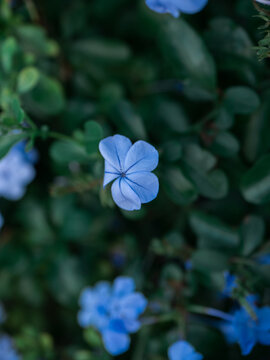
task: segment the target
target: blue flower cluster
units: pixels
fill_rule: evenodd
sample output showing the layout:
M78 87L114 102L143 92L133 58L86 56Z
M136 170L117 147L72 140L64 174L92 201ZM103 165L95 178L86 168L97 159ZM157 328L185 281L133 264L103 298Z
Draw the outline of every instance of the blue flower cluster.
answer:
M1 196L9 200L17 200L23 197L27 185L34 179L35 175L35 170L32 163L35 163L37 156L35 150L28 153L25 150L25 143L21 142L13 147L5 157L0 160L0 196Z
M196 351L188 342L184 341L178 341L170 346L168 353L169 360L202 360L203 356L200 354L196 352Z
M118 206L123 209L129 211L141 209L141 204L147 203L156 198L159 190L159 182L157 176L150 172L157 167L159 158L157 150L151 145L144 141L138 141L132 145L131 141L127 137L119 135L116 135L105 138L100 142L99 147L101 153L105 160L104 187L114 180L111 190L113 199Z
M16 350L14 349L14 345L12 340L9 336L5 335L1 335L0 338L0 359L3 360L20 360L21 358L18 354Z
M227 333L228 339L230 343L238 342L241 348L242 355L248 355L252 350L254 346L258 343L264 345L270 345L270 307L266 306L261 308L257 308L254 304L253 308L256 318L252 318L250 314L243 308L241 308L235 312L232 317L231 323L228 324L227 329Z
M190 14L194 14L200 11L205 7L208 2L208 0L146 0L146 3L149 8L159 13L170 13L173 17L178 17L182 11L182 13Z
M102 337L105 348L112 355L118 355L127 351L130 345L130 338L129 334L138 331L141 325L138 317L145 311L147 304L147 299L140 293L135 291L135 284L133 279L128 277L117 277L112 286L107 282L99 282L92 288L89 287L83 290L79 301L81 308L78 314L78 321L80 325L85 328L92 327L99 331Z

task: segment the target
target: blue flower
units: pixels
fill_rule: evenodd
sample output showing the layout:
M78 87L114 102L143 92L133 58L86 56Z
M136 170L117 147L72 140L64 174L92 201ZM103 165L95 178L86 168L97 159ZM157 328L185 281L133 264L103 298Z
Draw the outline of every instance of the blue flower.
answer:
M101 333L104 345L107 351L112 355L118 355L127 351L130 345L130 338L129 334L138 331L141 325L138 319L140 315L144 312L147 305L147 301L141 293L135 291L135 284L132 278L126 277L117 277L112 286L106 282L99 282L95 287L84 289L79 300L81 308L78 315L78 321L80 325L85 328L92 326Z
M204 357L200 354L196 352L196 351L188 342L184 341L179 341L170 346L168 353L169 360L202 360L203 358Z
M264 254L262 255L261 255L256 258L256 262L261 265L270 265L270 254Z
M159 190L159 185L158 178L151 171L157 167L159 158L157 150L151 145L144 141L138 141L132 145L131 141L126 137L119 135L105 138L100 142L99 147L101 153L105 160L105 170L103 186L105 186L114 180L111 190L114 201L122 209L131 211L140 209L142 203L147 203L156 198Z
M201 11L206 5L208 1L209 0L146 0L146 3L149 8L159 13L170 13L173 17L178 17L182 11L182 13L190 14L194 14Z
M14 348L13 342L11 338L9 336L5 335L1 335L0 338L0 359L3 360L20 360L21 358L18 354Z
M32 164L36 161L36 156L34 152L26 153L24 147L23 143L19 143L13 147L5 157L0 160L0 196L4 197L9 200L16 200L20 199L24 195L27 185L34 179L35 175L35 170Z
M266 5L270 5L270 0L256 0L256 2Z
M257 319L253 319L249 313L243 308L241 308L235 312L232 316L232 320L224 324L220 327L229 343L233 343L238 342L241 349L242 355L248 355L252 350L254 346L258 343L264 345L270 345L270 308L268 306L258 309L253 302L252 306Z
M225 284L224 288L222 292L222 295L227 296L229 296L228 297L232 295L232 291L237 287L237 285L236 281L237 277L229 272L230 271L226 271L225 273L224 271L224 276Z

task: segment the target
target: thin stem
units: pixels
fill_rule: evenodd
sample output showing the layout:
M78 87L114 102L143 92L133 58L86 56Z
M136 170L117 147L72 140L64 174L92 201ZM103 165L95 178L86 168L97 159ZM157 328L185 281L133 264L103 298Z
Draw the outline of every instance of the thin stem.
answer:
M36 6L33 1L34 0L25 0L25 4L30 17L31 18L33 22L39 22L40 19L39 16Z
M215 309L202 306L198 305L193 305L188 308L188 310L189 312L198 314L203 315L217 317L224 320L228 321L232 321L233 317L230 315L222 311Z

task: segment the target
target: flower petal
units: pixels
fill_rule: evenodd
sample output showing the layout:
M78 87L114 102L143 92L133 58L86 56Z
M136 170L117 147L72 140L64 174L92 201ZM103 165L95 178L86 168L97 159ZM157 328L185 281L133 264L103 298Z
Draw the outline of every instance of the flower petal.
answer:
M147 203L151 201L156 198L157 195L159 190L159 182L157 176L152 173L148 172L134 172L134 173L127 174L129 175L125 179L130 186L134 191L139 196L141 203Z
M125 180L124 178L120 177L116 179L112 186L111 190L113 199L118 206L123 209L126 210L130 211L135 210L139 210L141 207L141 202L139 197Z
M140 140L135 143L129 150L126 156L124 169L127 175L134 172L145 171L152 171L157 167L158 163L159 156L157 150L151 145L144 141Z
M179 341L171 345L168 351L168 356L170 360L202 360L203 358L202 354L197 353L195 349L188 342L184 341Z
M105 160L105 169L104 174L103 187L104 187L112 181L121 175L109 162Z
M123 276L119 276L114 280L113 287L113 296L120 297L133 293L135 289L135 284L133 279L129 277Z
M166 4L164 0L146 0L146 3L147 5L150 9L159 13L170 13L172 16L177 17L181 14L180 13L177 7L173 3L168 1L167 0Z
M127 137L119 135L113 135L115 136L108 137L100 141L99 145L99 149L104 159L108 161L112 167L114 167L116 172L122 172L126 155L132 144L130 140Z
M175 0L171 2L173 2L181 12L188 14L194 14L200 11L205 7L208 2L208 0L188 0L190 1L182 0Z
M111 355L116 356L121 354L125 352L129 349L130 343L130 338L126 331L124 324L121 320L116 319L112 319L109 324L107 329L103 331L102 336L103 341L106 349Z

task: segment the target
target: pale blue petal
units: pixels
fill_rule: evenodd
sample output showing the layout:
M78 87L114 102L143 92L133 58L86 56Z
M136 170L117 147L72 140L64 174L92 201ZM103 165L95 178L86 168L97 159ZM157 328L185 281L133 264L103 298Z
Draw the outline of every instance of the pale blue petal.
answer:
M91 312L84 310L80 310L78 313L78 322L81 327L86 328L92 325L93 325L93 317Z
M196 351L188 342L184 341L179 341L170 346L168 353L169 360L202 360L203 358L204 357L200 354L196 352Z
M103 187L104 187L112 181L121 175L121 173L116 170L109 162L105 160L105 169L104 174Z
M106 349L111 355L116 356L121 354L125 352L129 349L130 343L130 338L126 331L125 327L122 321L120 320L114 319L112 320L111 320L107 329L102 332L102 338Z
M139 210L141 207L141 202L139 197L134 191L121 176L119 178L115 180L112 186L111 190L113 199L116 204L121 208L128 211Z
M201 11L206 5L208 2L208 0L171 0L171 2L175 4L181 12L188 14L194 14Z
M115 136L108 137L100 141L99 145L99 149L101 153L105 160L106 160L114 167L116 172L122 172L124 165L125 158L132 144L130 140L124 136L120 135L113 135Z
M127 318L134 318L134 319L141 315L145 310L147 305L147 300L141 293L137 292L128 295L123 298L120 303L121 309L121 315L122 315Z
M135 288L135 283L133 279L129 277L122 276L118 276L114 281L113 286L113 295L116 297L121 297L125 296L134 292Z
M124 169L126 174L129 175L130 173L144 171L152 171L157 167L159 158L158 151L151 145L144 141L137 141L129 150L126 156Z
M159 0L146 0L146 3L148 7L152 10L162 14L166 13L170 13L172 16L177 17L181 14L180 13L178 9L172 2L173 1Z
M270 345L270 307L267 306L262 308L257 311L258 319L258 331L257 336L258 334L258 340L261 344L266 345Z
M153 173L147 172L135 172L127 175L126 179L125 179L130 186L139 197L142 204L143 203L147 203L151 201L156 198L157 195L159 190L159 182L157 177Z
M244 309L241 309L235 313L233 323L237 340L239 343L241 349L242 355L248 355L252 350L256 343L256 338L257 340L256 334L257 332L256 323Z
M141 325L140 321L135 319L131 319L127 318L128 319L123 319L124 324L126 329L128 333L134 333L138 331L140 329Z
M101 281L97 283L94 288L95 292L102 298L104 299L106 297L107 299L109 295L110 297L111 291L111 286L109 282L105 281Z

